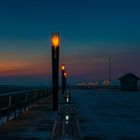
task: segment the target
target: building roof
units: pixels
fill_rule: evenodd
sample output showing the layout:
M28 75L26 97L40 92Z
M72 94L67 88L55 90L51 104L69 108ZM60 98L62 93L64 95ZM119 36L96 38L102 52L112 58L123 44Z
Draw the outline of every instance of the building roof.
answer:
M119 78L118 80L122 80L126 79L130 77L134 78L138 80L140 80L140 78L135 75L132 73L128 73L124 75Z

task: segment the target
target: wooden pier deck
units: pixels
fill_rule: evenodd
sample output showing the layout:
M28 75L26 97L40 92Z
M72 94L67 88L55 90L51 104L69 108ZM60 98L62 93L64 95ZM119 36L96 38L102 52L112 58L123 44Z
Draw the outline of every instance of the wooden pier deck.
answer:
M66 139L77 140L81 139L80 129L79 122L76 116L76 111L75 107L71 101L70 102L69 94L68 96L67 94L68 98L64 98L64 97L60 95L59 98L59 110L57 111L53 111L52 108L52 97L50 94L49 96L41 99L34 103L32 108L27 111L23 112L22 115L12 120L11 120L2 126L0 128L0 138L3 140L54 140L62 140Z
M53 111L52 109L51 96L48 96L36 102L31 109L25 112L20 116L15 119L12 120L0 127L0 139L5 140L49 140L51 136L53 126L54 122L57 117L57 112Z

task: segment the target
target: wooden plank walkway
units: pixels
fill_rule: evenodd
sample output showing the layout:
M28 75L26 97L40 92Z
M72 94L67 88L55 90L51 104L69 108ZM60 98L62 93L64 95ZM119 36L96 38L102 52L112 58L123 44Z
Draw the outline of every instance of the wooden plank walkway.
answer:
M59 111L59 115L55 122L53 129L52 135L52 139L54 140L65 139L69 139L74 140L72 139L78 140L82 139L81 138L80 130L79 121L76 115L76 111L75 107L72 103L69 96L71 95L68 94L66 98L61 102L63 104L60 104Z

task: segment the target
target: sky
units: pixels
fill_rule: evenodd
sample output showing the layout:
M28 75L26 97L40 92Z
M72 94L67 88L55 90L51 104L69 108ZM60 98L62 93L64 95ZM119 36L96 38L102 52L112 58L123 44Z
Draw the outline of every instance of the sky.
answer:
M0 84L10 84L33 85L51 85L51 32L59 32L61 40L60 49L60 65L65 62L70 84L82 81L102 81L108 79L108 62L109 56L111 56L112 62L112 80L116 80L121 76L126 73L132 72L133 73L140 77L140 34L140 0L0 0Z

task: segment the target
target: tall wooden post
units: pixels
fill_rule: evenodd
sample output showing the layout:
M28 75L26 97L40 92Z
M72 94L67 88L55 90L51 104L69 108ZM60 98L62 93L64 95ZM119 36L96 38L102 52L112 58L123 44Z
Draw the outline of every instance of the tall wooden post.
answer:
M65 69L65 65L63 63L61 67L62 80L62 94L64 94L65 88L65 75L64 77Z
M67 88L67 78L68 76L66 72L64 72L64 92Z
M52 45L52 85L53 101L53 110L58 110L58 99L59 83L59 48L60 42L59 33L52 33L52 39L51 37Z

